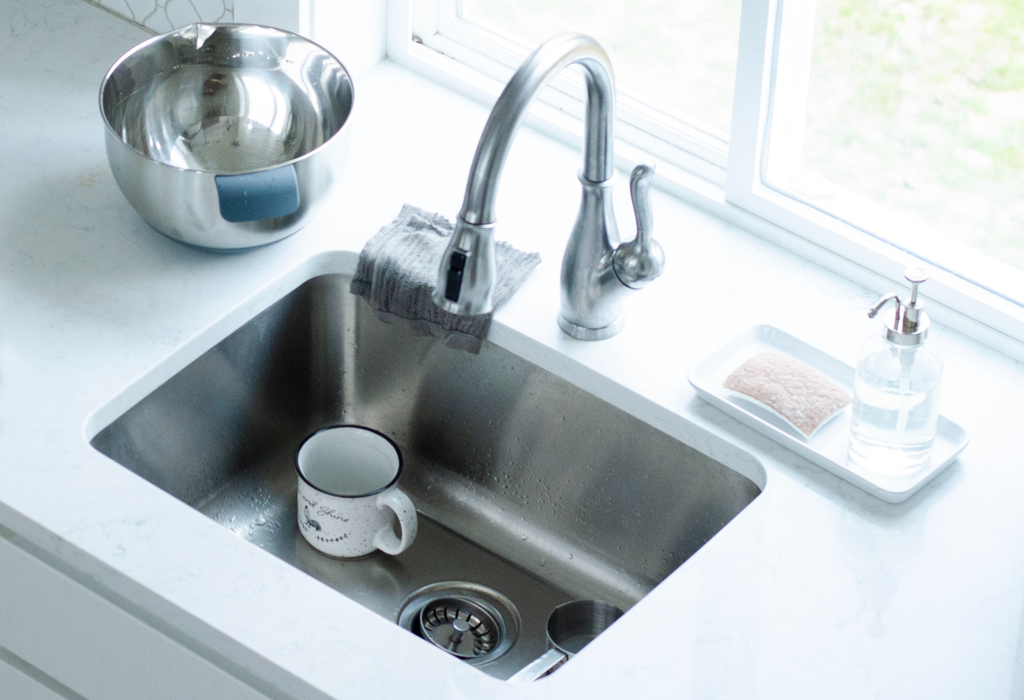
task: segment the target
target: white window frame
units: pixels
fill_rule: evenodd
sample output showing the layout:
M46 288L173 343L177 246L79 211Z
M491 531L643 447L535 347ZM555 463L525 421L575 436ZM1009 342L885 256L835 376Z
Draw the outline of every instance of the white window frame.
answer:
M1019 359L1024 359L1024 306L989 286L968 281L981 254L959 248L957 274L947 271L939 261L922 258L838 216L766 182L769 145L777 149L771 162L773 182L785 181L785 173L799 162L813 26L813 0L743 0L731 133L726 142L710 130L678 118L667 117L624 95L617 102L616 166L626 169L653 156L659 164L656 186L880 293L905 288L904 268L923 262L933 276L928 285L929 308L934 319ZM388 58L490 105L526 54L525 49L457 16L461 0L388 0ZM532 109L527 121L533 127L571 145L582 144L583 82L572 77L558 75ZM872 208L866 202L852 198L859 213ZM875 217L884 233L886 216ZM783 73L787 80L774 82Z

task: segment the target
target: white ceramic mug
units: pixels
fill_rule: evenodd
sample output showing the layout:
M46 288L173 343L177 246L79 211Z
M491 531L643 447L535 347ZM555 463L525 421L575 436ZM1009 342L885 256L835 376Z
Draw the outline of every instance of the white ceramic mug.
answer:
M342 425L323 429L306 438L295 457L298 476L298 524L303 537L316 549L330 556L342 558L360 557L379 550L391 555L402 553L411 545L417 534L417 519L415 507L409 497L396 487L402 468L401 455L395 443L379 432L359 426ZM396 535L393 522L396 517L401 535Z

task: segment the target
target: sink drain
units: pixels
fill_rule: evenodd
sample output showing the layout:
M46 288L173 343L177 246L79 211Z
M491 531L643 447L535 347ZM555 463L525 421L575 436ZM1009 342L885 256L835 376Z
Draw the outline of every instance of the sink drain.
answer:
M471 601L459 598L447 598L431 602L421 609L419 623L422 636L440 647L461 658L473 658L487 654L493 651L499 638L500 626L488 611Z
M474 665L486 663L499 657L511 648L518 636L521 622L517 610L507 598L494 590L475 584L463 582L444 582L430 585L420 589L407 598L400 610L397 623L449 653Z

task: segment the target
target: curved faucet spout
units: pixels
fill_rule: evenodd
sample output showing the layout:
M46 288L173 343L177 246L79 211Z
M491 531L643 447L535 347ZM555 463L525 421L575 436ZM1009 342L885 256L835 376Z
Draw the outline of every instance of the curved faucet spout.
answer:
M496 276L493 233L495 222L494 208L498 183L513 139L538 91L557 73L573 63L582 66L587 89L583 167L579 175L584 192L579 214L562 262L560 327L572 337L593 340L611 337L622 328L621 300L632 290L639 289L661 273L663 257L659 244L650 237L648 185L654 170L641 164L635 172L634 205L638 212L638 236L633 245L621 247L610 196L614 167L614 80L608 57L602 48L590 38L579 34L563 34L544 43L520 66L499 97L484 128L469 175L464 201L451 239L440 264L438 280L432 298L437 305L452 313L471 315L493 311L492 294Z
M592 39L582 34L564 34L547 41L526 59L507 85L498 99L483 130L471 168L460 218L468 224L490 224L495 222L494 206L498 183L515 134L523 121L534 98L553 76L571 64L579 64L584 70L587 92L583 177L592 182L604 182L613 176L614 79L607 53Z

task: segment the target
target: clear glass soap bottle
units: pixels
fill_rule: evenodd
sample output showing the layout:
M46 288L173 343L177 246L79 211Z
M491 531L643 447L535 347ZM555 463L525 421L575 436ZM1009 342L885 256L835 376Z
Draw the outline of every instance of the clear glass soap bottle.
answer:
M895 301L895 315L885 317L882 332L869 338L860 350L855 374L849 458L852 463L872 472L894 477L911 476L927 465L937 432L939 392L943 368L943 356L925 342L930 321L918 296L918 286L928 279L919 268L907 269L906 278L911 284L910 302L902 304L897 294L888 294L881 298L868 313L873 319L889 301Z

